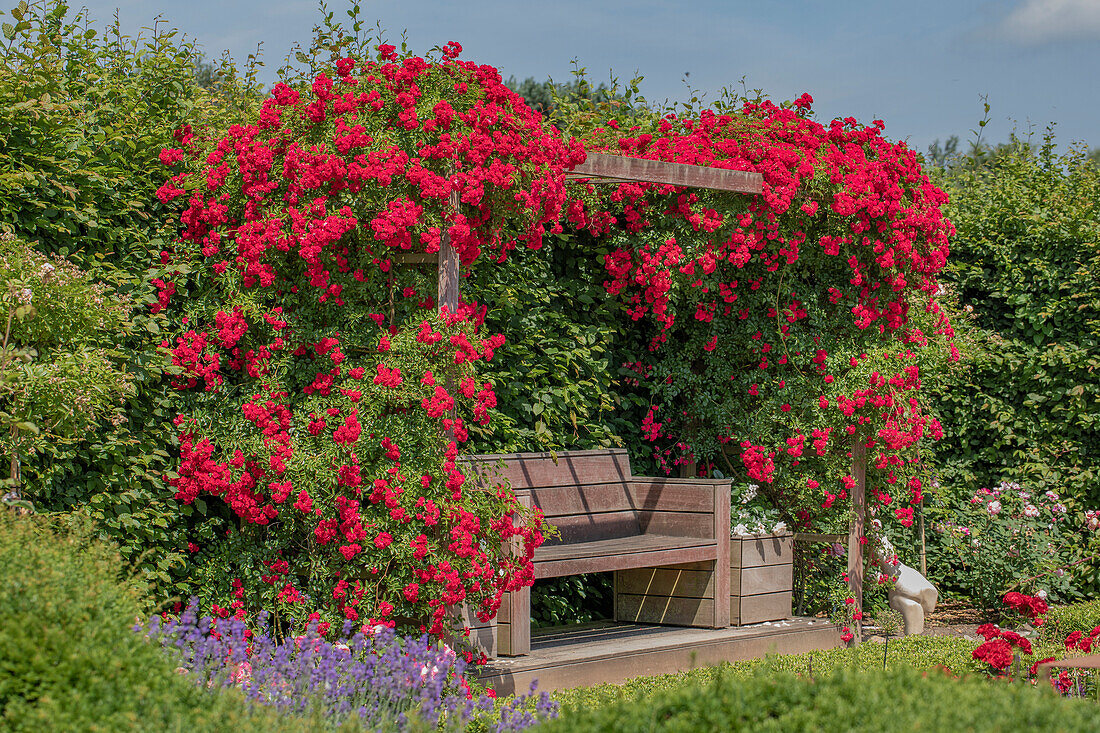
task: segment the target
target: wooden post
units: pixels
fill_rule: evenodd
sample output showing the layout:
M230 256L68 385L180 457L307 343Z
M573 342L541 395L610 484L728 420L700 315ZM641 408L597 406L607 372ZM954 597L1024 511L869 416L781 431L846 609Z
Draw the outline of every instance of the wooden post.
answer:
M850 524L848 543L848 576L850 595L854 600L854 611L862 612L862 601L864 578L863 546L861 542L864 532L866 513L866 445L862 432L856 431L852 448L852 472L855 483L851 496L853 512ZM852 631L854 638L854 644L858 645L861 640L862 624L861 620L853 620Z
M927 578L926 545L925 526L925 522L923 514L923 496L921 502L918 507L919 525L920 540L921 544L920 559L921 575Z
M459 270L460 261L457 251L452 244L449 233L445 227L441 237L438 266L438 307L445 307L452 313L456 312L460 301ZM452 191L449 198L449 204L453 212L458 212L460 203L458 191Z
M725 628L731 625L731 549L730 522L731 484L727 483L720 486L714 486L714 532L717 543L717 558L714 568L714 628Z

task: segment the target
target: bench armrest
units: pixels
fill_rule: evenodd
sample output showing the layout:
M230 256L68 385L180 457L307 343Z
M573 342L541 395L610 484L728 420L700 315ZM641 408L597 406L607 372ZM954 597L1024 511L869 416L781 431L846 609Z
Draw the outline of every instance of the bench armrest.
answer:
M695 479L632 477L630 485L631 496L634 500L642 532L680 536L706 537L720 540L724 537L728 541L730 529L730 479Z

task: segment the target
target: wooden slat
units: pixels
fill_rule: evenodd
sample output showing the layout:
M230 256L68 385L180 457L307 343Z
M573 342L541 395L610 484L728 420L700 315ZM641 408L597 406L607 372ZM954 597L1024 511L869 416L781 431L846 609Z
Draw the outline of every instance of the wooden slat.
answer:
M837 543L846 544L849 538L848 534L830 534L808 533L794 533L793 537L795 542L814 543Z
M466 642L490 658L498 656L499 652L497 644L497 628L494 626L471 629L464 637Z
M541 488L532 491L533 505L542 510L544 516L552 521L556 517L589 513L620 511L632 511L638 506L631 494L630 485L625 482L618 481L610 483L597 483L582 485L569 485Z
M790 534L778 537L770 536L744 537L731 539L731 568L760 566L764 565L789 563L793 561L793 541Z
M564 545L543 545L535 551L534 560L536 564L556 561L573 557L602 557L609 558L619 555L678 550L699 547L716 547L714 539L650 535L636 535L638 536L616 538ZM691 563L694 559L683 560Z
M716 544L711 540L709 544L675 549L653 550L608 556L566 557L559 559L536 562L534 569L536 579L629 569L707 560L712 560L717 557Z
M713 626L715 600L706 598L688 598L627 594L620 594L618 600L618 621L683 626Z
M731 599L731 618L736 617L738 625L754 624L791 618L792 600L792 591L787 591L739 597Z
M728 490L729 484L721 485L697 483L689 481L632 477L629 484L629 490L638 509L655 509L677 511L693 511L709 513L713 511L715 490Z
M692 598L714 598L715 583L713 571L680 569L680 566L663 566L656 568L645 568L620 571L616 575L616 593L663 596L674 596Z
M638 526L643 534L649 533L682 537L704 537L713 539L714 527L714 519L712 511L705 513L697 512L639 511L637 515Z
M562 482L557 485L531 489L534 505L540 508L546 518L586 512L620 511L630 509L713 513L715 490L728 489L728 486L701 485L689 482L673 482L662 479L647 480L632 476L628 481L615 481L603 483L591 482L580 484Z
M640 535L638 519L634 511L625 511L590 514L579 514L554 518L549 521L559 532L561 536L549 540L540 550L544 548L574 546L586 543L621 538L634 538Z
M463 463L477 469L479 475L483 472L490 478L499 477L508 481L514 490L554 486L620 482L627 480L630 476L629 457L623 448L593 451L569 451L557 453L556 457L550 453L493 454L465 457ZM496 465L503 460L503 467Z
M793 564L784 564L782 565L769 565L742 569L738 575L740 583L739 595L748 596L773 592L787 591L793 589Z
M595 153L588 153L586 160L573 168L568 178L613 178L622 180L731 191L742 193L758 194L762 192L763 177L758 173L690 165Z
M427 265L438 266L439 260L439 253L409 252L402 252L389 256L393 263L405 265Z

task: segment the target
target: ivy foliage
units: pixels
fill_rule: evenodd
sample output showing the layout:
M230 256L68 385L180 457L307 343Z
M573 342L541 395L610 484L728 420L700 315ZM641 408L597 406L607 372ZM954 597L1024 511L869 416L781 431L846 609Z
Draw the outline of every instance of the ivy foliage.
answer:
M550 238L540 250L516 250L504 264L474 269L464 290L466 297L487 305L486 328L505 337L505 344L486 372L497 394L497 414L490 429L471 428L472 448L484 453L605 448L640 442L628 417L642 406L641 400L622 388L631 374L621 363L622 346L629 335L626 320L616 305L608 302L602 283L604 272L599 260L608 248L582 235L560 235Z

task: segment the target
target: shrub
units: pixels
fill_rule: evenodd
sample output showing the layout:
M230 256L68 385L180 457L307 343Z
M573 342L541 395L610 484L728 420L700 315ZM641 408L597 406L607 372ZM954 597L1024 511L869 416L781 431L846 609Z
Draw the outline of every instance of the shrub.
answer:
M1095 274L1100 268L1100 170L1079 147L1059 155L1050 130L1037 143L1016 139L990 160L965 159L937 176L951 200L943 209L956 228L946 280L973 318L983 344L968 372L948 374L935 390L937 410L947 431L930 458L938 473L946 510L963 505L981 487L991 488L1003 481L1018 483L1036 495L1051 491L1061 496L1074 526L1085 525L1085 511L1100 505L1100 430L1100 388L1094 374L1100 363L1100 286ZM1094 559L1071 569L1064 599L1094 592L1100 579L1100 567ZM1070 548L1079 557L1093 556L1098 545L1093 541Z
M9 481L18 495L20 464L43 450L56 450L56 445L77 443L107 418L115 425L125 419L119 406L134 388L123 368L124 356L114 348L131 305L62 257L47 257L9 233L0 233L0 316L7 324L0 342L0 453L11 465Z
M126 370L135 390L120 407L125 419L82 432L80 442L41 439L21 464L25 495L42 511L82 511L94 520L98 533L115 541L121 554L166 596L170 586L188 580L179 567L186 554L188 517L182 516L164 479L173 439L170 420L178 412L163 376L163 363L156 349L167 316L150 314L144 306L156 301L150 268L161 250L168 208L154 197L161 180L160 149L174 141L173 132L184 124L228 126L253 103L253 82L223 67L216 86L205 90L194 81L194 49L178 32L157 21L135 37L127 37L115 23L99 23L85 10L73 10L61 0L18 2L3 18L3 40L0 50L0 231L12 233L49 257L64 256L90 278L135 306L106 345L127 353ZM102 367L103 361L87 360L83 366Z
M946 731L994 731L1027 728L1087 731L1095 728L1095 707L1090 703L1057 699L1052 693L1027 686L996 683L974 678L953 679L939 672L920 672L906 668L878 671L839 670L832 674L806 676L776 671L764 666L746 680L720 674L710 684L679 687L644 699L625 699L604 707L566 708L559 719L544 725L547 731L569 730L574 732L742 730L765 731L872 730L907 731L931 726Z
M1040 631L1043 639L1060 643L1070 634L1077 631L1087 634L1093 629L1100 625L1100 600L1095 600L1066 605L1057 605L1051 606L1046 617L1046 622Z
M951 589L960 589L987 611L996 612L1005 593L1012 589L1027 592L1045 591L1052 599L1065 600L1077 592L1073 583L1073 566L1081 547L1088 545L1094 534L1079 519L1079 515L1068 513L1067 506L1054 492L1039 493L1025 490L1019 485L1006 482L995 488L978 490L963 506L939 496L925 509L932 528L928 563L934 578Z
M174 666L159 648L145 642L129 627L148 610L143 586L119 577L126 569L117 551L91 537L87 527L61 529L61 517L48 522L40 517L16 519L9 510L0 511L0 608L4 609L0 632L0 728L16 731L101 730L297 731L307 729L300 720L276 717L264 711L251 712L240 694L213 692L197 687L173 672Z

